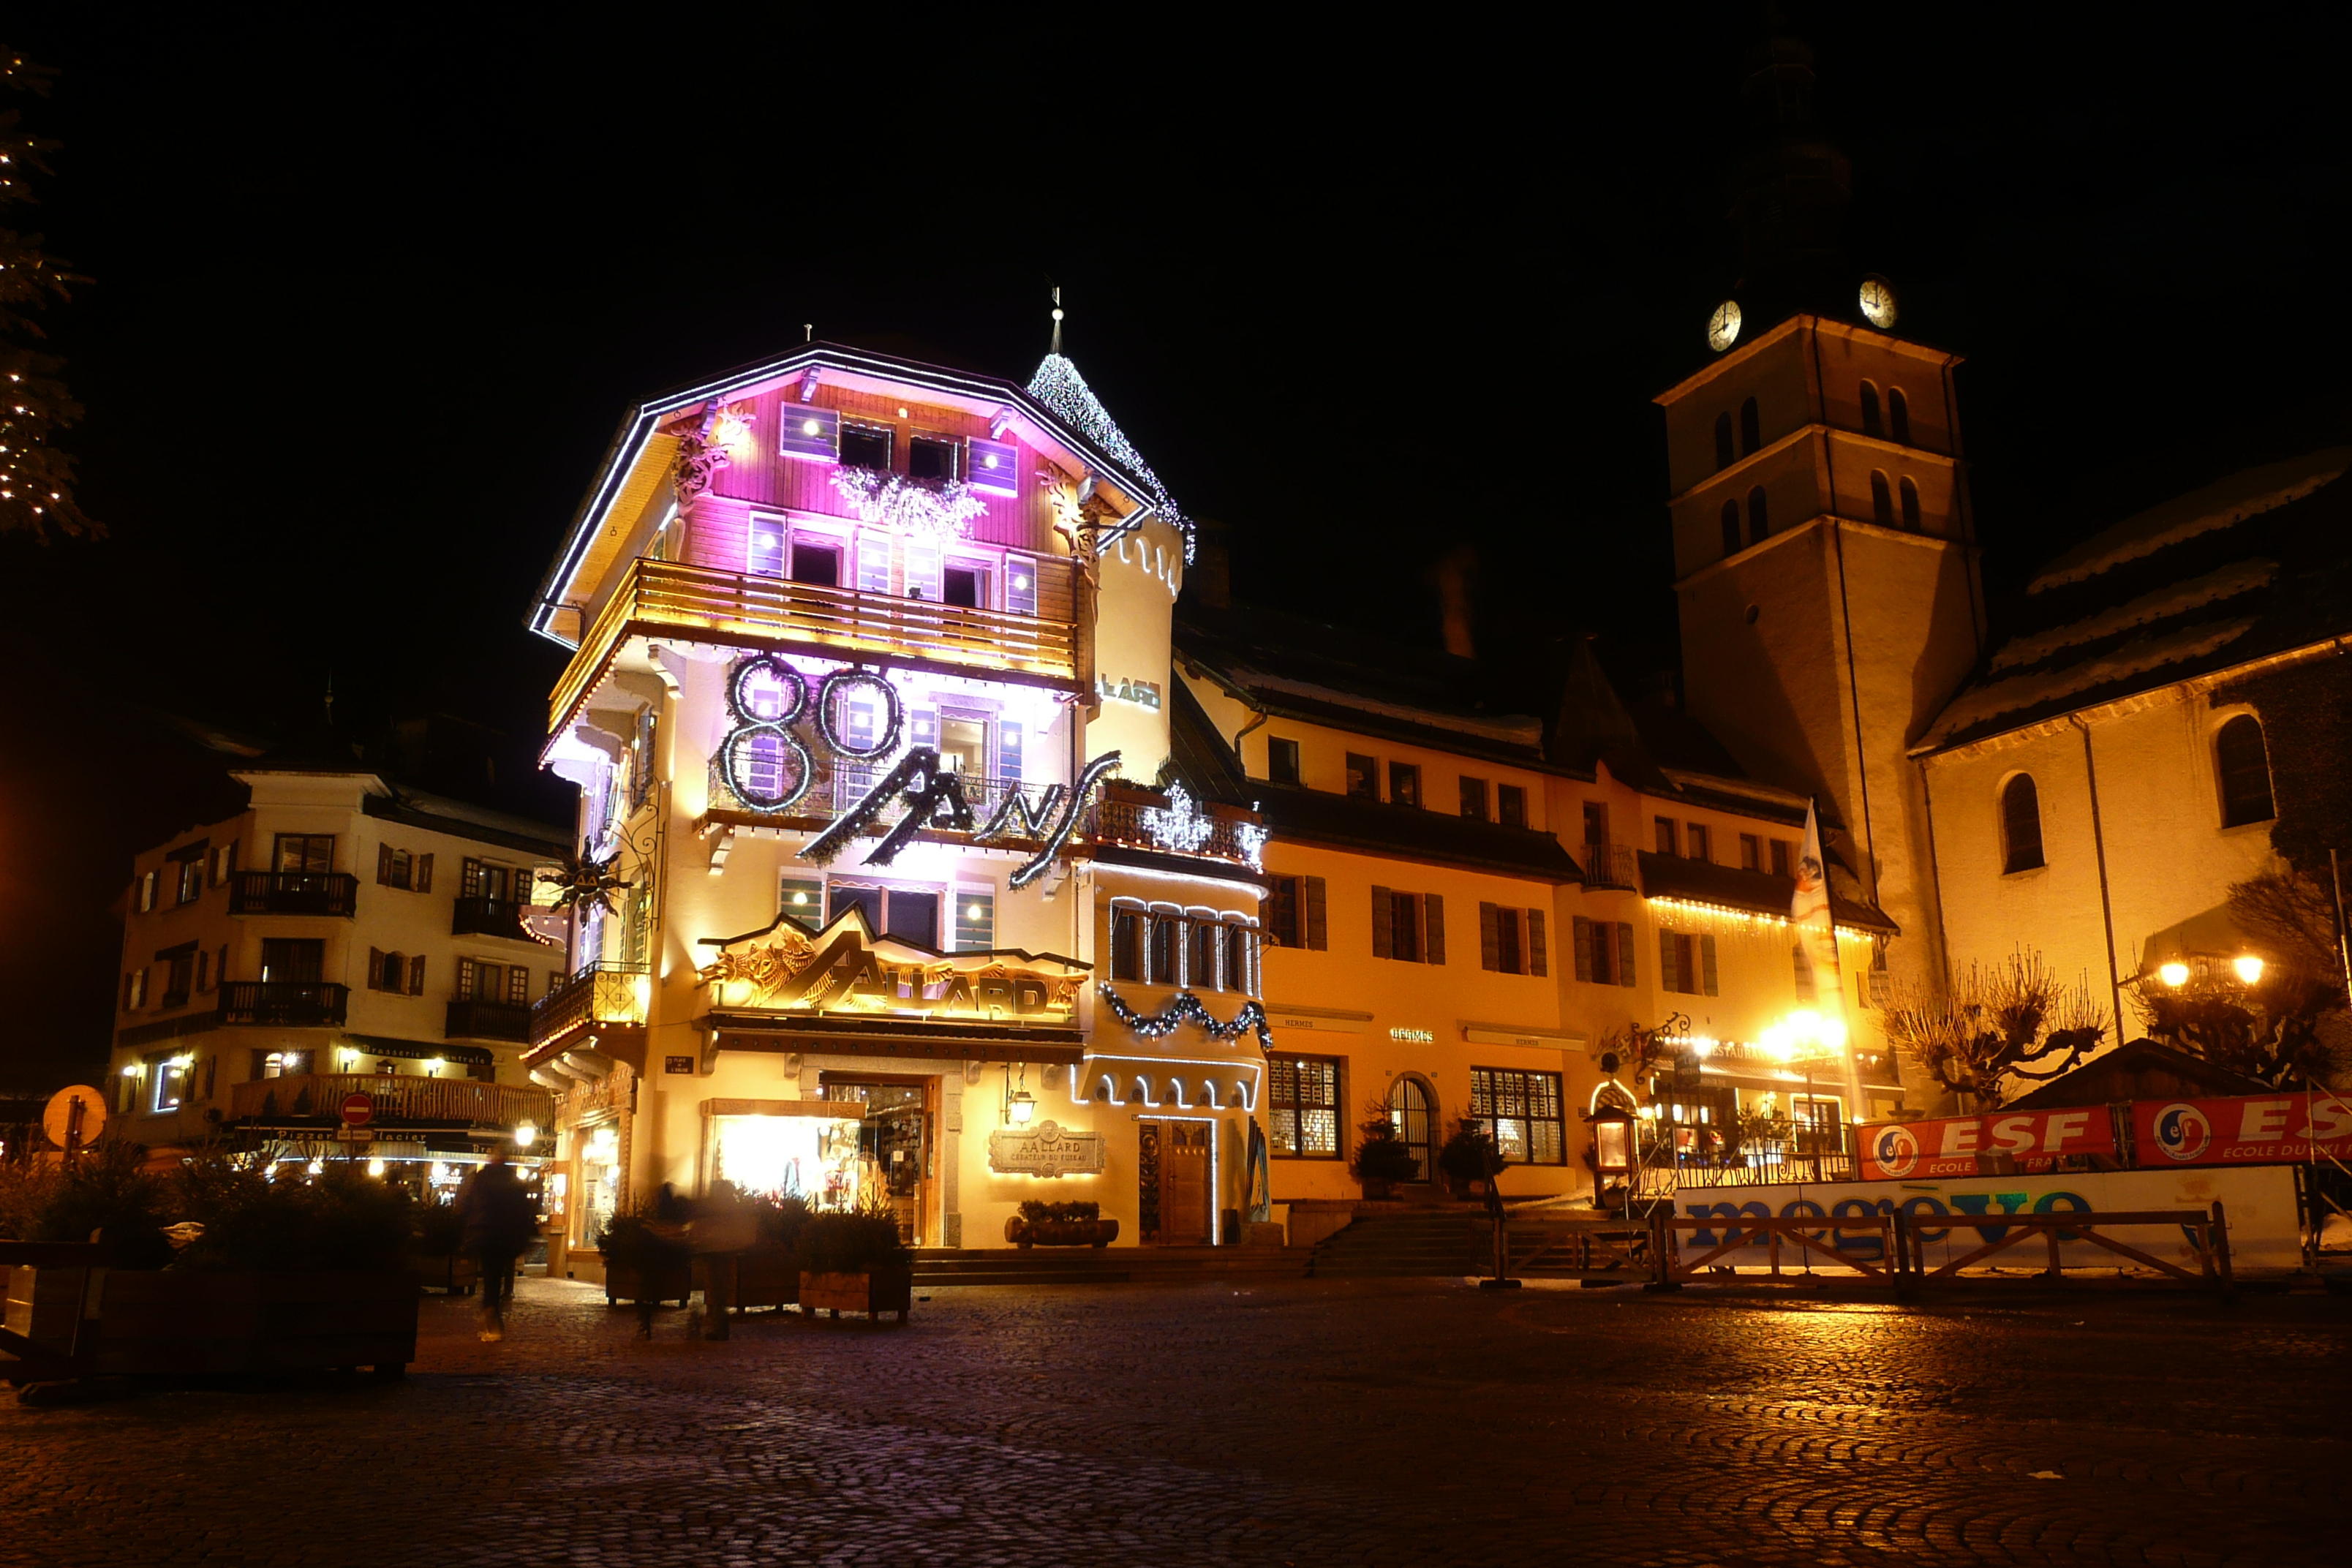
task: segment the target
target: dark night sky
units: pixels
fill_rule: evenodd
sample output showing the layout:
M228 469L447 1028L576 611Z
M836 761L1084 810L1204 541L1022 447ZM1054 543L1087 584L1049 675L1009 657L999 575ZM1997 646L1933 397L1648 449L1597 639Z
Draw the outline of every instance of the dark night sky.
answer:
M893 334L1018 379L1045 348L1047 277L1066 289L1070 353L1183 504L1233 529L1239 595L1434 641L1429 564L1463 545L1477 552L1482 648L1506 654L1587 630L1622 679L1673 661L1660 420L1648 399L1701 361L1704 315L1737 276L1723 214L1739 72L1761 8L1717 4L1527 30L1527 11L1430 13L1411 34L1287 33L1185 13L1163 33L1024 25L999 13L825 33L717 10L592 34L592 11L531 26L383 17L363 34L65 7L12 43L67 73L27 121L67 142L32 226L97 281L51 323L89 418L70 441L109 542L40 549L0 541L0 632L18 678L0 754L0 1077L44 1081L103 1050L129 853L196 819L207 763L121 706L128 702L264 731L312 718L331 668L345 723L442 709L528 737L562 658L519 618L620 414L643 394L798 342ZM2334 12L1991 17L1979 8L1790 5L1820 57L1823 116L1855 163L1850 250L1903 290L1906 334L1955 347L1989 577L1998 590L2066 542L2261 443L2263 427L2336 409L2352 184L2336 71L2351 28Z

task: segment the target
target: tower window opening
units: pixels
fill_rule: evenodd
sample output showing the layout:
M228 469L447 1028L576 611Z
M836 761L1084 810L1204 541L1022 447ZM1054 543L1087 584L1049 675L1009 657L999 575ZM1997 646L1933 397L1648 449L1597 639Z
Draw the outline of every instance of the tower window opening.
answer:
M1898 388L1889 388L1887 395L1887 411L1891 439L1906 447L1912 444L1907 415L1907 403L1904 393Z
M1729 466L1736 458L1731 415L1727 411L1717 415L1714 426L1716 457L1718 470Z
M1740 428L1743 455L1754 454L1761 446L1759 408L1757 400L1751 396L1743 402L1740 411Z
M1743 546L1740 510L1738 501L1727 500L1723 506L1721 515L1721 531L1724 553L1727 557L1737 553Z
M1864 379L1860 384L1859 395L1862 427L1864 435L1884 439L1885 428L1878 389L1872 382Z
M1760 542L1769 532L1766 491L1759 486L1751 489L1747 499L1747 510L1749 543Z
M2004 873L2015 873L2045 866L2037 789L2030 774L2021 773L2012 776L2001 788L2000 796Z
M2222 804L2222 825L2226 827L2273 820L2275 813L2265 738L2260 721L2249 714L2241 714L2225 722L2216 737L2216 753Z
M1870 479L1874 521L1881 526L1893 527L1895 521L1895 509L1888 477L1883 470L1873 470Z
M1921 531L1923 527L1919 495L1916 484L1910 477L1905 477L1900 480L1899 490L1903 525L1906 530L1916 532Z

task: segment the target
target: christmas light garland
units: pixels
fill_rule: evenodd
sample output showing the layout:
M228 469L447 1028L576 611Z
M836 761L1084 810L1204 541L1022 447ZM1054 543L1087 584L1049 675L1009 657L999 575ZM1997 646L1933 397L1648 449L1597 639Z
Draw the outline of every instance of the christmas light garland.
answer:
M1194 558L1194 528L1191 520L1175 505L1165 486L1120 430L1069 359L1056 351L1043 359L1026 389L1031 395L1142 481L1162 516L1180 530L1184 541L1184 561L1189 565Z
M1184 854L1197 853L1213 833L1215 824L1201 810L1181 781L1168 787L1166 807L1145 807L1139 814L1142 825L1155 845L1163 849Z
M1144 1038L1164 1038L1186 1021L1192 1022L1212 1039L1229 1040L1255 1031L1264 1049L1273 1050L1275 1043L1267 1018L1259 1002L1249 999L1230 1023L1219 1022L1196 994L1187 990L1178 995L1160 1013L1148 1016L1139 1013L1107 984L1098 984L1097 990L1123 1026Z
M829 476L833 488L846 500L861 521L942 543L962 537L967 521L985 512L987 503L961 480L926 480L861 468L839 468Z
M773 655L761 655L741 660L730 674L725 695L735 723L721 743L722 766L727 785L744 804L761 811L783 811L798 802L809 790L814 772L809 749L787 728L803 715L810 700L807 684L796 670ZM756 759L752 744L764 735L782 748L775 760L780 771L790 770L789 783L782 791L768 791L752 783L750 763ZM747 689L753 678L763 676L775 681L788 696L781 712L763 716Z

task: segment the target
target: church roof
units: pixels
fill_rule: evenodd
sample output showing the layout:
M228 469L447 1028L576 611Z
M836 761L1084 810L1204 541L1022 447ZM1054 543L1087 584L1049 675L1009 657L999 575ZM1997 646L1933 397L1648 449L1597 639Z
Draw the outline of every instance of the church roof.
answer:
M2014 608L2011 633L1933 722L1915 752L1931 752L2279 654L2352 630L2352 447L2336 446L2247 468L2126 519L2043 566Z

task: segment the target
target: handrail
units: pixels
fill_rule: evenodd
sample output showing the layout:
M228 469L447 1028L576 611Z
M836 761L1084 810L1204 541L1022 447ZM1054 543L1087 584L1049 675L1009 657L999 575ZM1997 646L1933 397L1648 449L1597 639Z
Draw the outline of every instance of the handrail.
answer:
M352 873L337 872L248 871L235 872L231 889L230 914L281 914L354 915L358 881Z
M225 983L219 987L218 1019L221 1026L335 1026L345 1023L349 987L337 983L237 981Z
M296 1075L250 1080L231 1086L231 1115L238 1121L267 1117L335 1117L347 1096L362 1092L371 1098L377 1122L440 1121L509 1128L526 1121L543 1127L552 1123L553 1095L540 1087L421 1076L340 1073Z
M699 639L730 644L802 645L824 653L892 656L1039 677L1063 684L1076 679L1076 627L1068 621L639 558L632 562L583 637L551 698L550 729L560 726L602 675L612 650L634 630L708 634Z
M644 1023L646 1005L638 991L648 980L646 965L597 963L583 968L562 984L532 1005L528 1040L534 1046L542 1045L585 1023Z

